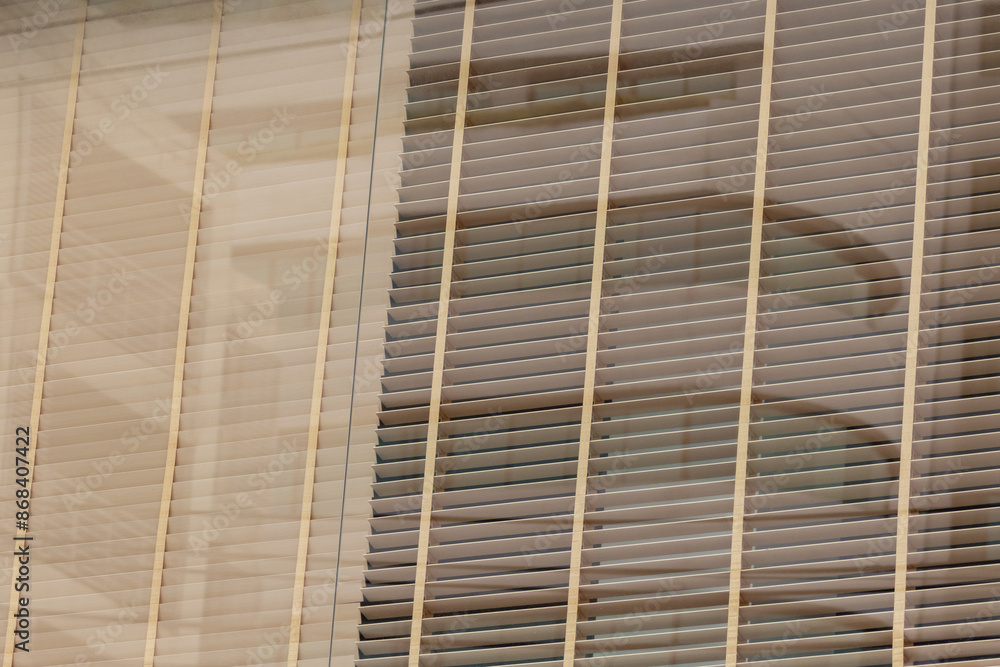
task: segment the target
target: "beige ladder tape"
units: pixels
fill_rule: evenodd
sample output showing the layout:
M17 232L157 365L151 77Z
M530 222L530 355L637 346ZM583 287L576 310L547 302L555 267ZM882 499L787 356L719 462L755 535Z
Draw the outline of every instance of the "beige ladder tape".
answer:
M29 426L28 479L26 485L29 501L34 471L35 452L38 445L38 435L56 278L67 189L68 177L80 76L88 0L79 0L72 64L70 74L55 203L39 338ZM16 624L12 615L17 611L19 595L14 586L14 577L12 572L8 622L2 667L11 667L13 660ZM18 529L14 538L24 538L29 531ZM23 541L15 544L19 546L31 543Z
M738 425L729 593L726 644L726 667L734 667L738 660L738 653L742 574L742 563L747 467L749 448L757 324L758 304L770 118L771 89L774 61L774 49L777 11L776 0L768 0L766 6L756 157L745 330L744 335L742 376Z
M599 186L597 202L588 323L582 408L571 540L566 624L563 663L565 667L572 667L574 660L580 597L583 539L585 523L587 488L597 364L597 355L604 267L604 262L615 116L623 7L622 0L613 0L610 29L609 52L603 123Z
M301 632L306 566L307 562L319 432L329 335L340 228L345 187L355 73L362 4L362 0L354 0L351 17L343 95L328 250L322 300L307 444L296 568L294 578L287 667L297 666Z
M913 437L915 419L917 372L920 326L921 292L923 268L931 111L936 18L936 0L927 0L925 7L921 92L919 115L913 234L904 385L899 473L892 637L892 667L902 667L905 663L905 629L906 589Z
M144 667L153 667L167 534L177 453L183 382L195 260L202 201L210 123L224 0L213 0L213 21L210 36L194 182L180 304L167 447L154 553L145 649L143 663Z
M419 665L429 551L431 519L444 366L448 314L451 289L462 160L468 96L474 22L475 0L465 0L464 19L448 196L446 214L445 240L443 254L429 410L427 440L424 465L418 543L410 637L408 666L415 667Z

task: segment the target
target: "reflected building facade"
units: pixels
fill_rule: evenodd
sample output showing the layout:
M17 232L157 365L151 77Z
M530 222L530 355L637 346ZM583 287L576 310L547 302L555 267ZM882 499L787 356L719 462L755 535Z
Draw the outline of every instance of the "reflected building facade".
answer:
M409 667L735 665L873 667L939 664L986 667L1000 662L1000 498L997 494L1000 369L1000 59L1000 8L995 1L793 0L195 0L7 2L0 10L2 275L4 429L31 428L32 652L14 652L14 560L0 552L0 624L7 638L3 667L100 664ZM0 488L15 488L15 467L1 466ZM14 496L2 495L0 516L15 517ZM0 454L13 461L15 442L6 438Z
M998 372L997 130L996 8L984 3L786 2L417 2L372 505L358 665L805 665L993 665L1000 655L994 585L998 557L995 486Z

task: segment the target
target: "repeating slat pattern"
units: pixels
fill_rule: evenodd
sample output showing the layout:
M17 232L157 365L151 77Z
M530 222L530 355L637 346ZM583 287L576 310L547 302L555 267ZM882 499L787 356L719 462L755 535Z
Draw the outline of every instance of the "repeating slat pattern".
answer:
M875 0L477 0L467 35L465 1L363 0L348 145L339 145L351 9L347 0L225 0L213 95L204 101L213 3L206 0L86 0L81 82L63 143L77 4L11 1L0 7L0 324L5 434L29 419L62 149L71 149L32 490L32 652L4 658L17 667L70 664L134 665L143 662L151 588L161 593L152 647L156 665L585 666L711 665L990 666L1000 661L1000 554L996 494L1000 327L1000 227L997 223L1000 7L995 0L941 0L931 3ZM198 190L199 125L211 113L184 365L174 368L192 196ZM315 363L338 155L347 155L325 368ZM319 419L319 443L304 562L298 552L309 418ZM13 528L13 436L0 440L0 538ZM177 466L161 506L171 395L181 371ZM296 567L306 568L298 659L287 658ZM155 570L158 516L169 513L161 590ZM9 594L11 564L0 556L0 583ZM464 38L471 44L468 85L462 71ZM602 128L610 111L614 132L602 145ZM324 400L310 405L318 371Z
M398 177L403 131L410 35L413 16L412 3L400 3L391 9L378 1L364 7L351 126L371 127L376 136L372 147L352 138L347 180L375 184L367 198L353 188L353 197L345 202L330 340L321 429L321 445L313 519L313 539L309 559L312 576L307 578L306 600L312 619L304 619L300 664L350 664L357 655L357 627L369 526L372 468L376 460L374 434L379 404L381 365L393 243L397 201L393 181ZM334 595L333 640L329 640L331 619L324 612ZM335 446L346 441L350 447Z
M179 305L179 284L184 262L186 220L176 215L177 205L190 202L212 6L89 2L52 318L52 331L78 332L61 345L58 337L50 338L37 450L31 531L37 544L53 547L32 569L33 664L67 664L99 657L109 665L133 664L142 657L166 442L165 418L170 402ZM113 626L115 636L99 641L97 632Z
M436 664L459 665L513 659L544 664L562 655L575 469L578 443L586 325L611 3L589 3L552 21L555 2L476 7L472 52L476 67L470 76L442 393L421 653ZM414 44L437 48L413 55L408 125L390 317L375 492L373 530L361 647L362 664L404 664L409 624L395 619L410 613L404 601L412 588L426 426L421 426L430 397L432 359L450 157L448 133L454 77L460 21L431 3L417 3ZM515 56L541 37L549 47L527 59ZM533 624L529 645L514 650L509 645L523 635L528 616ZM557 118L565 131L550 134L551 118ZM440 104L428 105L424 95L440 95ZM584 77L574 67L587 62ZM450 617L462 611L460 624Z
M414 43L427 43L434 55L412 54L403 141L404 154L399 193L397 229L389 294L382 379L383 395L397 388L399 400L382 400L375 455L370 548L363 582L371 585L380 575L371 572L386 570L376 589L367 584L363 594L359 656L388 664L406 663L413 606L421 493L421 472L426 451L435 330L438 309L451 152L458 85L458 64L464 14L462 4L441 9L415 2L413 19ZM425 191L411 200L408 188L420 187ZM426 104L440 97L440 104ZM389 489L379 489L387 481Z
M888 2L778 3L775 43L765 214L747 476L739 655L747 661L768 660L770 665L797 665L817 652L836 652L838 665L890 665L898 466L902 412L923 33L923 12L917 8L900 12Z
M1000 424L996 408L1000 382L1000 300L1000 256L997 249L1000 233L994 202L1000 170L995 148L1000 111L994 103L998 90L1000 35L996 3L944 2L938 5L930 150L925 265L919 341L917 415L914 440L913 486L910 509L907 591L906 664L989 665L1000 659L1000 596L994 574L1000 560L995 487L998 465L996 439Z
M59 8L40 28L30 23L34 10L22 5L0 7L0 31L6 36L0 43L0 209L0 338L0 428L5 436L0 442L0 454L5 462L0 468L0 489L15 489L15 467L7 463L14 461L15 428L29 426L43 304L67 106L67 95L72 71L77 15L76 7ZM0 556L0 627L6 636L12 565L11 549ZM0 538L8 545L14 530L14 495L5 493L0 498L0 511L7 520L0 529ZM68 332L57 332L63 344L69 340Z
M992 143L995 105L983 103L994 50L995 12L982 3L949 3L927 18L921 6L883 1L777 1L774 35L765 35L765 2L693 3L624 1L607 221L576 634L571 660L560 660L579 409L586 365L588 272L591 268L599 137L609 2L477 4L458 225L450 287L440 415L430 415L450 149L462 19L457 4L418 3L387 348L359 665L414 665L409 642L420 641L419 664L717 665L727 660L727 630L735 630L735 659L792 667L834 655L838 664L874 667L893 663L893 609L903 420L911 292L923 290L911 507L906 664L930 664L933 650L988 665L995 635L989 616L975 641L956 646L970 626L956 621L986 600L993 508L972 492L990 487L986 439L992 417L993 304ZM914 248L922 97L930 94L934 93L926 243ZM737 453L745 332L751 288L756 313L746 462ZM427 446L436 447L427 572L417 572L420 499ZM734 502L742 507L738 626L727 628ZM757 159L765 159L762 242L750 247ZM940 22L934 82L922 81L925 19ZM968 567L964 597L955 609L937 613L951 580L944 568ZM763 54L773 36L768 77L767 135L759 138ZM427 576L421 625L411 627L414 583ZM972 456L959 473L929 442ZM962 475L962 498L932 484ZM733 495L738 465L745 465L746 489ZM441 420L439 436L427 444L427 420ZM974 335L941 323L961 316ZM909 276L915 255L924 266L923 280ZM492 43L495 16L506 40ZM575 50L572 69L560 59Z
M625 2L611 185L612 206L607 230L583 555L581 602L575 665L709 664L724 659L737 430L750 254L751 204L754 182L739 172L756 152L765 2L719 4L695 9L682 3ZM735 172L740 180L720 187Z
M345 55L336 46L347 42L351 6L308 0L276 7L270 2L246 2L229 7L223 17L206 167L205 199L202 207L184 377L183 406L157 642L156 664L236 664L256 655L266 664L285 664L301 508L303 475L325 263L329 238ZM185 592L194 585L202 591L196 605Z
M4 420L12 437L3 439L4 537L13 529L13 430L29 416L66 110L78 6L87 7L78 103L70 119L72 149L41 413L30 531L37 549L31 568L31 652L13 655L15 666L70 664L134 665L143 661L178 333L178 319L207 70L213 2L91 0L84 2L10 2L0 8L4 129L0 130L3 255ZM286 664L303 489L302 471L315 366L319 307L329 237L351 7L337 0L278 3L259 0L226 1L211 116L181 410L178 465L173 481L154 657L156 664ZM353 656L363 529L353 529L341 545L342 525L360 524L358 496L367 508L370 447L359 446L348 459L348 432L370 440L391 243L393 186L402 127L400 92L380 88L383 67L404 71L406 10L393 5L394 47L384 52L373 18L386 4L371 1L358 45L358 81L348 81L354 103L345 178L343 260L336 267L319 442L297 665L327 665L332 655ZM6 628L11 562L3 561L3 623ZM339 601L338 640L331 642L334 597Z

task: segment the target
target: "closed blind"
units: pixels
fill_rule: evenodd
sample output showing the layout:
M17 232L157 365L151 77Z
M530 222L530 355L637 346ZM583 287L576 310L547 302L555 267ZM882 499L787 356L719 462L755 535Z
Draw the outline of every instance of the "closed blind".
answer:
M41 28L31 22L34 9L14 4L0 9L0 88L0 144L0 211L0 250L2 278L0 284L0 307L5 316L0 320L0 364L1 419L4 436L0 448L5 463L0 470L0 487L13 490L0 498L0 509L6 519L0 534L7 544L14 533L15 499L15 429L28 426L31 411L51 236L60 182L59 173L69 89L73 76L76 12L71 6L47 17ZM0 595L0 626L7 638L9 612L9 588L16 563L12 557L13 548L0 555L0 581L4 593Z
M0 110L8 121L0 132L0 195L2 204L4 385L3 496L5 540L14 531L14 429L41 413L32 441L31 537L30 652L7 650L4 664L320 665L353 653L369 488L367 484L386 293L403 91L381 89L386 52L390 82L406 56L399 29L408 25L405 9L378 2L232 0L211 2L7 2L0 11ZM5 630L13 563L3 565ZM36 382L36 353L41 335L47 357ZM382 51L384 24L394 30L395 46Z
M994 621L969 621L986 607L993 552L987 439L992 416L995 256L997 238L987 220L992 189L990 71L995 68L995 10L982 3L944 3L930 10L884 2L623 3L417 3L379 434L358 665L706 665L757 662L792 667L827 659L843 665L990 664ZM471 53L467 82L459 57Z
M31 570L32 653L16 655L17 664L73 664L78 658L122 665L142 655L163 469L180 296L177 289L183 270L186 221L176 214L178 205L190 204L212 6L203 4L134 6L119 2L88 5L74 120L54 295L34 470L30 528L37 550Z
M928 177L927 233L920 319L918 379L908 551L906 638L908 664L987 665L997 661L1000 652L997 595L994 576L1000 557L998 552L995 437L1000 425L996 409L998 378L998 292L1000 231L993 211L1000 167L993 148L1000 111L995 103L999 73L1000 31L997 3L946 2L938 6Z

